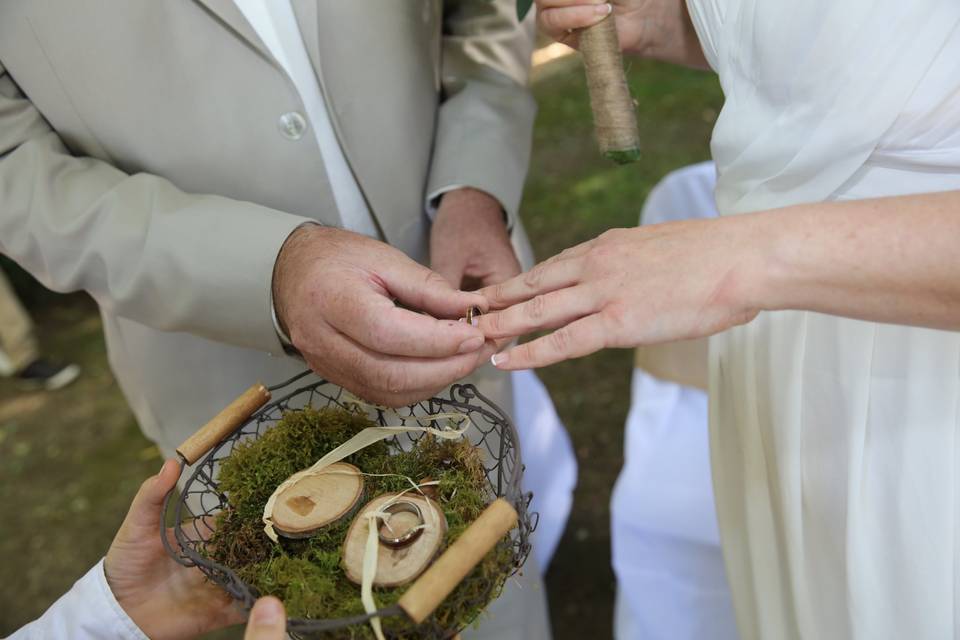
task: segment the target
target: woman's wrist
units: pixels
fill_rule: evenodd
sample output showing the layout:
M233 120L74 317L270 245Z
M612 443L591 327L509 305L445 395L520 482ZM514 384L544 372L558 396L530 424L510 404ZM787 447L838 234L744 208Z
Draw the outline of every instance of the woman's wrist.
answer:
M732 302L738 311L751 312L783 310L789 308L789 283L793 277L790 272L796 265L788 258L794 251L795 238L785 231L787 217L780 217L774 210L726 217L720 219L733 225L737 230L730 250L738 256L733 271Z

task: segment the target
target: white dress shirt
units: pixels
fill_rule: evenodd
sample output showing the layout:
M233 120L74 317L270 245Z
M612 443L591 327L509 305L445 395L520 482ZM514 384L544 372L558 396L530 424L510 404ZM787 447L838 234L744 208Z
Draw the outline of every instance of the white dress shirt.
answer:
M373 237L379 236L375 222L336 137L318 79L307 53L290 0L235 0L236 4L271 53L284 69L296 87L304 106L307 125L313 132L319 146L333 194L344 228Z
M82 640L149 640L146 636L120 606L106 581L102 559L38 619L15 631L7 640L57 640L61 639Z

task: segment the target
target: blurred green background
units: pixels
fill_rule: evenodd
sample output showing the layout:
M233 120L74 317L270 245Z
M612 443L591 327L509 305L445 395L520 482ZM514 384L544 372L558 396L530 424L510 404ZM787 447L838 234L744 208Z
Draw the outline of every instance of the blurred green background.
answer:
M96 306L84 294L60 296L49 293L6 260L3 265L37 321L44 353L82 364L84 372L77 384L55 393L22 390L12 380L0 380L0 498L5 517L0 518L0 554L6 579L0 581L0 637L36 617L104 554L141 480L158 470L162 462L156 449L142 437L108 368ZM635 225L646 193L670 170L708 158L708 137L723 99L713 75L645 62L630 62L627 76L637 101L643 151L640 162L618 168L599 157L592 136L592 124L583 75L575 55L536 68L533 85L540 107L534 138L534 153L521 214L539 258L545 258L611 228ZM546 578L556 639L611 638L615 580L610 566L608 501L622 458L623 425L628 407L632 353L610 350L582 360L560 364L540 372L573 439L581 469L569 526Z

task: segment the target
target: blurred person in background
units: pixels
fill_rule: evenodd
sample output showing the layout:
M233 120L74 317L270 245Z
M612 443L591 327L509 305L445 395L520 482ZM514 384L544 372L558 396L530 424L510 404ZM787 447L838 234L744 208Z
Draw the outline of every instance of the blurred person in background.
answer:
M637 348L632 381L631 403L626 425L623 468L614 489L611 506L612 557L617 580L614 628L617 640L736 640L737 634L730 592L724 569L712 489L708 431L707 386L707 341L699 339ZM691 218L711 218L717 216L714 194L717 173L712 162L704 162L671 172L652 189L642 209L641 223L649 225Z
M59 363L40 355L34 326L27 311L22 305L5 274L0 269L0 377L12 378L28 388L39 388L51 391L60 389L74 382L80 374L80 368L77 364Z

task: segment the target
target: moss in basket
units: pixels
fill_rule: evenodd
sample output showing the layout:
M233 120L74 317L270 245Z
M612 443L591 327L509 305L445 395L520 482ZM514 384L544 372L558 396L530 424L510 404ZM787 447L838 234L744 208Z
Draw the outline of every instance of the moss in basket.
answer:
M342 545L351 521L348 517L324 528L311 538L273 543L265 536L261 519L265 503L277 486L292 474L307 467L365 427L376 426L362 414L338 408L306 409L289 412L258 439L239 444L219 468L219 485L229 498L230 507L218 516L217 529L207 549L213 559L237 571L241 578L262 593L281 597L291 618L336 618L363 613L359 587L348 580L340 566ZM383 477L365 476L365 501L383 493L403 491L412 488L404 476L418 481L428 477L438 480L438 497L449 527L444 546L454 542L494 498L488 486L480 451L465 440L441 440L426 435L409 451L396 452L380 441L344 459L369 474L396 474ZM446 630L460 629L473 620L500 591L511 567L512 550L506 537L474 570L433 614L431 622ZM383 619L384 630L393 638L420 637L413 625L404 618ZM389 589L375 588L376 599L382 608L398 601L407 586ZM372 636L368 626L354 626L323 637L363 638Z

